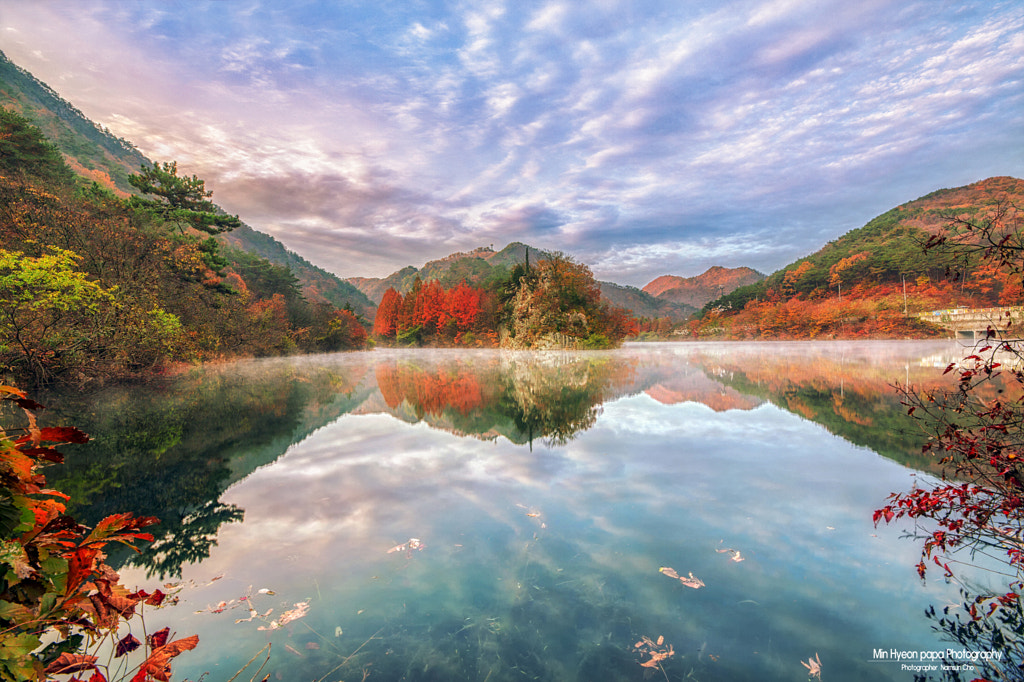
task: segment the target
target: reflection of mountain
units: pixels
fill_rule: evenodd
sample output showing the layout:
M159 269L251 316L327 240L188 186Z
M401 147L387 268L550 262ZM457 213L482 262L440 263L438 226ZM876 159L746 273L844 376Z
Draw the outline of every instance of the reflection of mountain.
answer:
M642 392L664 405L696 401L716 410L752 410L767 401L820 424L834 434L916 468L928 468L919 454L922 435L906 416L891 384L897 380L933 386L943 381L940 368L960 355L922 354L921 346L759 344L719 346L656 344L613 352L520 352L385 351L238 363L204 368L145 387L112 388L83 400L68 396L40 397L58 413L46 415L46 424L75 424L94 437L88 445L67 448L67 464L48 470L48 484L72 495L74 516L90 526L107 514L126 510L161 518L157 543L133 561L158 574L177 574L182 564L208 555L221 525L240 519L243 511L220 501L228 486L278 459L294 444L345 415L387 414L408 423L420 422L452 434L490 440L502 437L515 444L563 446L596 423L605 402ZM848 350L870 348L866 354Z
M763 399L742 393L733 388L708 377L704 372L696 368L687 366L651 385L644 392L659 403L667 405L689 402L696 402L704 404L717 412L736 409L743 410L752 409L763 403Z
M935 470L934 461L921 455L922 431L906 413L894 384L911 383L929 390L951 386L951 382L918 354L909 355L900 363L894 355L900 353L901 345L873 345L873 352L843 352L841 345L807 345L798 352L780 353L778 347L771 344L754 344L744 352L695 356L694 361L707 375L747 396L755 396L824 426L830 432L860 446L867 447L884 456L914 468ZM952 353L942 365L958 358L958 353Z

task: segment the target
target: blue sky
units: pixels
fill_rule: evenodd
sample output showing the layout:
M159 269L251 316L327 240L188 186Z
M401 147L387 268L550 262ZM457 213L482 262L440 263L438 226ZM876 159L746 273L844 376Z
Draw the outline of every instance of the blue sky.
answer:
M1024 3L927 0L632 0L330 1L234 0L227 2L0 0L0 49L112 132L133 141L153 161L177 160L182 171L205 178L216 202L313 262L341 276L378 276L459 250L518 241L566 252L589 264L599 278L641 287L659 274L696 275L712 265L749 266L769 273L895 206L933 191L1000 175L1024 175Z

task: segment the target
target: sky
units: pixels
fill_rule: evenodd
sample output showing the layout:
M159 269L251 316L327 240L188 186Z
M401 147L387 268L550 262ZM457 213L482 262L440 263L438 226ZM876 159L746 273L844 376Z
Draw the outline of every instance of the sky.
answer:
M589 265L598 278L641 287L659 275L695 276L711 266L748 266L769 274L895 206L934 191L1002 175L1024 177L1024 3L929 0L350 0L125 1L121 0L0 0L0 49L100 124L133 143L153 161L178 161L179 171L204 178L215 202L307 259L342 277L377 277L457 251L518 241L568 254Z

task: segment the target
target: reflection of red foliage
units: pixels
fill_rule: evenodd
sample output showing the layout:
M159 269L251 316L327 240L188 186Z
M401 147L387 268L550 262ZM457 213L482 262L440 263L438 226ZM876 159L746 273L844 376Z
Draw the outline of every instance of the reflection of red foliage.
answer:
M434 373L407 365L402 366L381 364L376 367L377 382L386 403L392 410L406 400L420 416L426 414L438 416L448 409L453 409L464 416L484 405L483 392L476 374L457 370L441 369Z

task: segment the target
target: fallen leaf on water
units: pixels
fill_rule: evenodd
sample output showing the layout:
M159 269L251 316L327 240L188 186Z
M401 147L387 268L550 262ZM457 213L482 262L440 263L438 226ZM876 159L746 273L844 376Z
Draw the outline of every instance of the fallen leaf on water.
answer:
M677 579L684 585L696 589L698 589L705 586L705 583L700 579L694 576L691 571L687 577L680 576L672 567L661 567L658 571L673 579Z
M402 551L407 551L411 553L412 550L421 550L425 548L425 545L417 538L410 538L407 542L393 547L386 552L391 553Z
M279 620L279 624L283 626L289 622L302 618L308 613L309 608L309 604L308 600L303 602L295 603L294 608L282 614Z
M664 636L659 636L656 642L645 636L633 645L642 655L651 656L648 660L640 662L641 667L650 668L656 668L660 666L661 661L674 656L674 650L671 644L664 646Z
M220 613L224 611L230 603L222 600L217 606L212 606L208 605L205 609L195 611L196 614L209 612L210 613Z
M690 572L688 578L684 578L680 577L679 579L682 584L691 588L698 589L705 586L705 583L700 579L695 577L692 572Z
M334 634L335 637L341 637L343 633L343 629L339 626L336 626Z
M732 553L731 560L735 562L741 562L746 559L742 556L740 550L731 549L725 548L727 549L717 549L716 552L721 553Z
M810 678L817 677L820 681L821 677L821 663L817 653L817 651L814 658L809 658L807 662L801 661L801 664L808 669Z
M735 562L740 562L744 561L744 557L742 557L740 551L735 549L729 548L718 548L715 552L722 553L731 553L732 555L731 560Z

